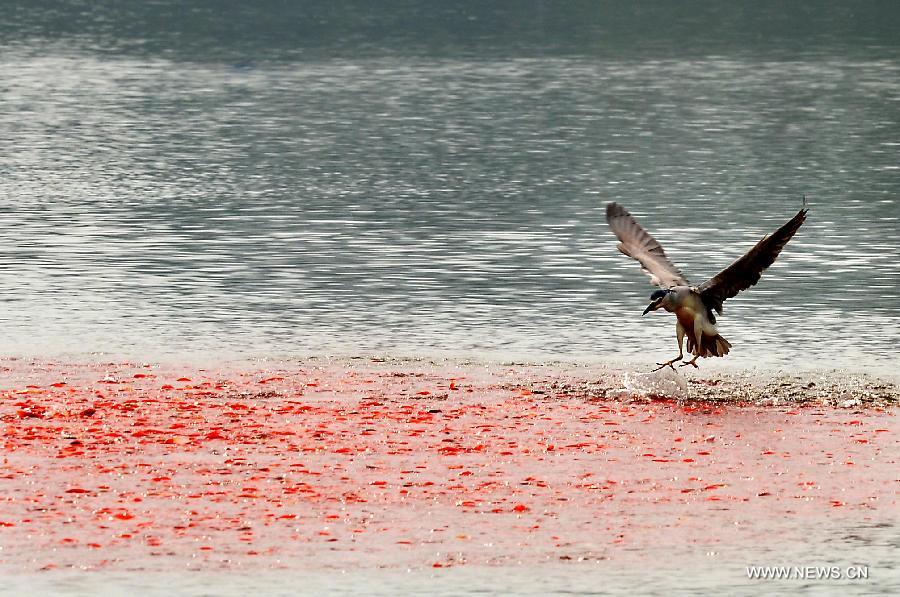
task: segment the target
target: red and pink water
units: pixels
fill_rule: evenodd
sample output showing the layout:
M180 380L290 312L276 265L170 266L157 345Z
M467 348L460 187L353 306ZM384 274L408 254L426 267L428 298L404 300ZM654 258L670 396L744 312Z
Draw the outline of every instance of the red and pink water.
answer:
M878 408L852 410L812 405L759 406L732 402L623 401L568 393L559 376L586 375L546 367L398 364L340 361L223 370L179 369L129 364L103 365L19 364L0 392L4 447L0 479L0 567L7 574L66 569L97 571L232 570L424 569L488 565L541 566L548 562L611 561L638 567L644 560L757 548L773 541L802 541L816 525L850 529L866 525L896 528L898 514L897 411Z

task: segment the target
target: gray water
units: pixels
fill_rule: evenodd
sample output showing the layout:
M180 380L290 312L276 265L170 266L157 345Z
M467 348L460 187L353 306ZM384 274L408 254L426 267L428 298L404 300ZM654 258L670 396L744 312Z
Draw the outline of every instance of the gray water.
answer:
M384 568L373 570L344 567L323 557L323 570L303 570L287 562L275 570L240 570L200 571L191 569L156 571L151 575L144 571L50 570L38 576L9 575L4 580L0 595L42 594L102 597L128 594L167 597L173 594L228 597L252 594L278 596L311 595L370 595L374 596L419 595L450 597L469 595L589 595L600 596L623 595L682 596L723 594L748 597L764 594L861 595L896 594L900 581L896 568L897 535L895 528L867 523L843 529L811 524L805 530L807 541L783 540L753 547L724 545L713 550L684 545L673 554L658 548L648 553L630 551L613 558L587 558L563 562L550 559L540 564L470 565L440 569L416 568L410 569ZM838 573L829 577L799 576L777 579L750 578L748 570L751 566L834 569Z
M324 354L648 362L675 354L673 318L667 315L639 316L652 289L635 263L618 254L603 217L606 201L619 201L633 212L695 284L711 276L796 212L807 195L810 218L758 286L728 302L719 330L735 345L728 362L741 367L895 369L900 331L900 54L892 37L869 39L856 28L883 35L878 11L817 17L767 12L752 22L779 40L770 46L742 28L740 18L713 15L722 34L704 30L702 18L670 16L661 4L643 3L643 14L579 4L567 10L547 5L437 8L414 2L415 11L336 12L314 3L309 14L265 2L256 9L199 2L193 11L167 2L108 10L91 5L70 13L43 3L12 11L0 35L0 276L0 355L49 356L98 354L137 359L296 356ZM642 43L619 26L630 23L648 26L671 17L680 27ZM820 29L805 30L793 41L792 19L808 18Z

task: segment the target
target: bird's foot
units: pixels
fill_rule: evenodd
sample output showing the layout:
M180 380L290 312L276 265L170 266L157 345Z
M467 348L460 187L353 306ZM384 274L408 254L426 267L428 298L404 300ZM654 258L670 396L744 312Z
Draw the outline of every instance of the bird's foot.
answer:
M658 367L652 370L651 372L654 372L664 368L667 366L671 368L674 372L675 369L673 363L677 362L683 358L680 354L679 356L663 363L657 363Z
M690 365L694 367L695 368L699 368L699 367L696 363L696 358L695 358L690 361L687 361L683 363L679 364L679 367L682 367Z

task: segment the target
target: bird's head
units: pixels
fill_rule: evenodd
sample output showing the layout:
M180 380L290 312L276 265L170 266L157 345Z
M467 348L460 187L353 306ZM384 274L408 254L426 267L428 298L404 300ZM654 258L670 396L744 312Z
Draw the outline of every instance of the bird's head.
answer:
M669 295L672 291L668 289L661 289L653 292L650 297L650 303L643 312L642 315L645 315L649 312L661 308Z

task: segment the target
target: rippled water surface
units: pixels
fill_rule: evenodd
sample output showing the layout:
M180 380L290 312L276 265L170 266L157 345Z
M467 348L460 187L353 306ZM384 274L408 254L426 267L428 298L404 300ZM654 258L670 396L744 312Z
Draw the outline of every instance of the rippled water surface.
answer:
M0 353L8 419L7 461L57 444L84 451L79 460L40 459L65 471L56 485L100 483L90 471L110 464L89 434L110 432L102 404L76 412L71 405L115 392L108 374L72 394L71 366L51 364L57 383L17 385L10 371L53 363L155 362L202 370L206 363L332 355L575 362L632 370L675 354L674 319L667 313L640 316L653 289L635 263L619 254L603 217L607 201L624 204L657 239L693 283L703 282L809 203L808 221L756 287L727 302L718 329L734 345L727 359L702 360L701 375L718 365L769 372L836 368L897 376L900 327L900 9L892 2L707 3L700 0L621 2L421 2L211 0L98 3L0 0ZM290 559L282 568L242 568L233 561L162 569L155 553L129 568L91 567L68 550L77 509L61 507L60 544L30 553L8 549L13 531L31 546L30 519L48 520L44 493L66 506L72 488L56 491L26 463L3 478L6 503L27 513L0 522L5 558L49 558L69 566L4 576L3 594L284 594L404 593L617 594L639 587L649 594L800 592L844 594L896 593L896 508L885 485L853 475L860 470L893 471L892 411L869 407L865 413L831 410L852 419L824 436L821 456L792 468L780 441L754 446L752 436L768 419L723 420L734 427L734 446L723 444L721 424L705 428L701 445L718 440L725 454L750 447L772 457L773 467L736 464L727 471L742 483L771 476L818 515L814 520L764 514L769 491L749 492L757 511L738 501L712 502L725 537L747 516L763 538L710 551L624 546L598 561L521 562L407 570L367 551L351 566L324 547L306 570ZM871 566L872 582L749 582L746 565ZM857 499L852 507L823 511L804 499L810 470ZM651 536L691 521L689 509L637 520L599 516L597 525L637 524ZM275 435L200 449L205 459L274 446ZM125 426L111 445L145 461L143 439ZM158 391L134 408L162 403L162 428L170 406ZM13 482L34 493L33 503L8 492ZM694 481L702 485L713 469L699 461ZM873 455L858 465L845 457L856 449ZM599 479L617 467L593 458ZM114 480L128 492L138 487L125 473ZM98 511L82 500L83 515L97 523ZM514 541L514 530L499 530L498 543ZM806 389L833 387L810 375ZM565 404L544 402L550 414L566 412ZM416 453L426 466L449 461ZM518 434L529 431L499 411ZM769 423L766 432L783 433L782 423ZM225 505L244 508L253 495Z
M13 355L105 354L147 358L328 354L448 355L465 358L649 361L675 354L673 318L666 313L640 317L652 289L636 265L618 253L603 216L606 201L622 202L664 244L669 255L696 284L712 275L796 212L805 193L811 206L809 220L757 287L728 302L719 330L735 345L728 362L745 366L873 368L892 371L900 338L900 195L900 61L874 52L846 58L836 54L687 56L570 55L335 55L302 59L258 54L240 62L211 56L173 57L164 52L98 52L79 44L19 41L6 45L0 65L0 287L3 325L0 352Z

